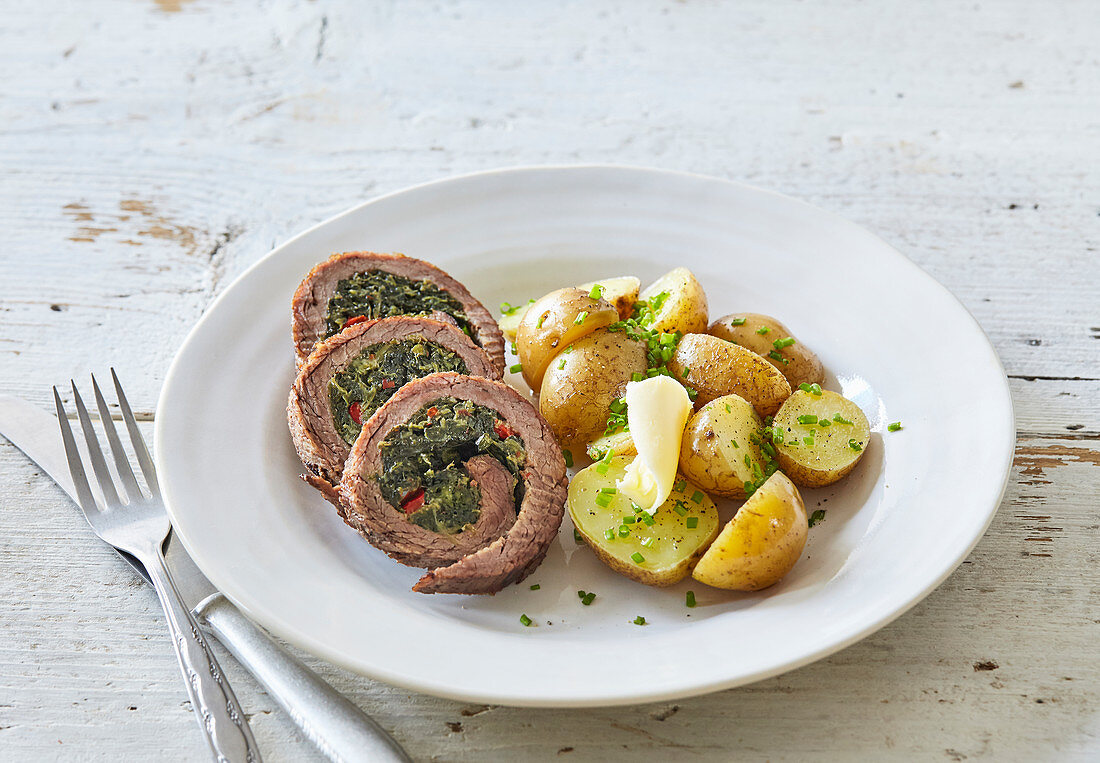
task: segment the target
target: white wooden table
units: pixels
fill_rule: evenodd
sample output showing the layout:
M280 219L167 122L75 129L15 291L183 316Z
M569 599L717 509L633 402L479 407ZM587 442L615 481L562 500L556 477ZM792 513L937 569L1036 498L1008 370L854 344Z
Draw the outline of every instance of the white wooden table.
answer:
M1100 33L1097 2L682 2L250 2L105 1L5 4L0 43L0 388L47 407L49 386L117 366L143 419L150 422L166 367L185 333L224 286L277 242L347 206L412 183L499 165L592 162L645 164L709 173L788 193L842 214L885 237L952 290L981 322L999 351L1011 380L1019 429L1016 462L1003 506L976 551L942 587L893 625L829 659L757 685L674 703L604 710L554 711L475 706L409 693L306 659L394 734L417 759L948 759L1096 759L1100 752ZM0 452L0 760L203 760L204 755L153 594L95 539L60 492L5 441ZM269 761L312 760L314 752L253 680L226 657L229 673Z

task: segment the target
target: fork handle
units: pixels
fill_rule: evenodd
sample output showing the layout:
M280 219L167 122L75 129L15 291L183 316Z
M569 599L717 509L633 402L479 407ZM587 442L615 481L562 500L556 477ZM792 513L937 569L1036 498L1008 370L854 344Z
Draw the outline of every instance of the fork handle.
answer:
M143 555L142 560L150 576L164 611L173 644L194 710L214 759L220 763L261 763L261 756L246 718L220 666L190 612L183 602L167 570L161 549L157 547L153 553Z

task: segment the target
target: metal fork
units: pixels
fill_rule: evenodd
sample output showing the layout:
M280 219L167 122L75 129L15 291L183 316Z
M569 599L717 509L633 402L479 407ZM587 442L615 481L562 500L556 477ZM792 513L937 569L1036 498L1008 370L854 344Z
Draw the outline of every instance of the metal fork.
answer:
M163 546L171 527L160 493L154 465L113 368L111 372L121 412L150 495L144 495L137 481L102 394L93 375L92 382L101 424L106 435L126 501L121 497L109 470L87 410L73 381L72 386L74 400L94 474L104 498L104 505L100 506L94 497L57 388L53 389L58 418L70 470L84 515L96 534L108 544L137 558L149 573L164 611L178 660L196 716L214 758L219 761L262 761L246 718L215 657L169 575L163 554Z

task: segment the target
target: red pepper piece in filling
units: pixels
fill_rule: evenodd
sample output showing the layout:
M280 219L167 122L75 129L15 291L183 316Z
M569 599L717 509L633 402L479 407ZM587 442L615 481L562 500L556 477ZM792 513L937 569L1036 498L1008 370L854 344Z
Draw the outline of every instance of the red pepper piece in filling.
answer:
M391 389L397 386L395 382L389 379L384 379L382 383L382 389L386 390Z
M494 425L494 431L501 439L505 439L516 434L514 429L512 429L509 425L502 421L498 420Z
M349 407L349 415L356 424L362 425L362 405L358 402L353 402Z
M432 406L426 412L428 417L431 418L438 415L438 407Z
M357 315L352 317L345 321L341 327L341 331L351 326L368 320L366 316L361 315Z
M425 494L423 488L419 488L405 496L401 502L401 508L406 514L410 514L423 507L425 500Z

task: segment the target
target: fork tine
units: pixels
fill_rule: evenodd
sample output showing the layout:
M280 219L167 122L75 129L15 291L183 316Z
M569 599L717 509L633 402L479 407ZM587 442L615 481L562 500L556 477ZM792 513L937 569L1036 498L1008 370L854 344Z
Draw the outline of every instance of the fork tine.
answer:
M114 369L112 367L111 372L121 412L130 435L135 452L152 496L159 496L159 487L154 464L137 424L133 414Z
M121 503L112 477L107 467L98 438L93 427L89 416L75 383L71 381L74 400L94 472L103 492L107 508L113 508Z
M126 453L119 438L108 408L94 375L92 374L91 379L101 422L111 449L117 472L124 485L127 495L131 501L136 500L141 497L141 492L132 470Z
M53 388L56 410L70 472L79 500L80 505L86 516L90 517L98 508L90 488L75 440L57 389Z

